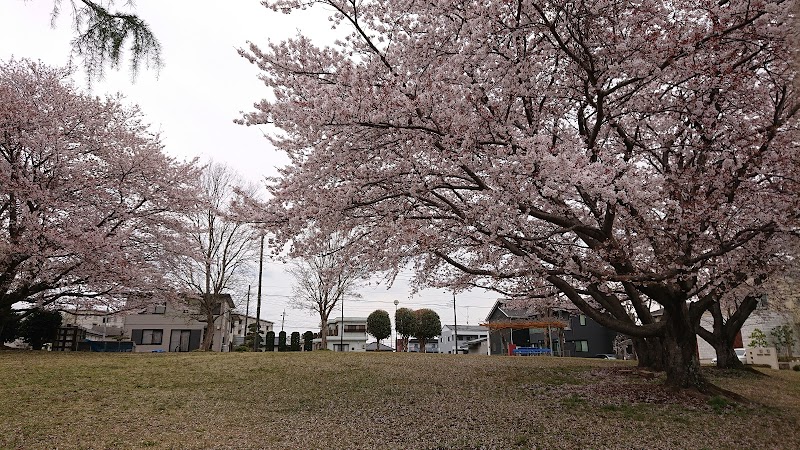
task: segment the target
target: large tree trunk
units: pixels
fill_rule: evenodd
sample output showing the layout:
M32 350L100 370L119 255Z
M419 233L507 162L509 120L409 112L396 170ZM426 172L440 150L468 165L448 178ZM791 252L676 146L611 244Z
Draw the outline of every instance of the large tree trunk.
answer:
M716 354L717 360L716 364L718 368L729 368L734 369L743 368L743 365L736 354L734 348L734 342L737 334L729 335L725 328L715 316L714 323L714 331L710 332L698 326L697 330L697 334L711 345L714 349Z
M320 331L321 349L327 349L327 336L328 320L327 316L320 314L320 322L321 326Z
M662 339L658 337L650 337L646 338L632 338L633 347L637 357L639 367L661 372L666 370L666 366L665 353L663 348Z
M201 346L201 351L209 351L211 347L214 331L214 322L213 307L211 304L210 292L211 286L211 276L210 255L206 255L205 264L205 291L203 292L202 309L206 316L206 328Z
M713 320L713 331L710 332L701 327L698 321L696 329L698 335L712 345L715 350L718 368L743 368L744 366L736 354L734 349L737 336L744 322L756 308L758 301L754 295L748 295L737 307L735 312L725 321L722 314L721 306L719 302L714 302L707 310L712 313Z
M676 388L689 388L704 392L708 390L708 383L702 375L697 350L697 341L694 324L689 314L687 303L681 299L673 302L665 302L664 309L666 325L664 337L662 341L666 365L667 385Z
M717 358L717 368L727 368L740 369L744 368L744 364L739 359L735 351L733 342L720 341L720 345L714 345Z
M206 321L206 329L204 335L203 341L200 348L204 351L210 351L211 347L213 336L215 330L214 326L215 318L213 312L210 308L205 308Z

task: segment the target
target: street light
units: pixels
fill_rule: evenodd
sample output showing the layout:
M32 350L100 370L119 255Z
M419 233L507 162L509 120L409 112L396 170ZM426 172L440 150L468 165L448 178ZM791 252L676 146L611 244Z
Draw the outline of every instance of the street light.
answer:
M396 298L394 301L395 309L395 331L394 335L395 341L395 352L398 352L397 345L397 310L399 302Z

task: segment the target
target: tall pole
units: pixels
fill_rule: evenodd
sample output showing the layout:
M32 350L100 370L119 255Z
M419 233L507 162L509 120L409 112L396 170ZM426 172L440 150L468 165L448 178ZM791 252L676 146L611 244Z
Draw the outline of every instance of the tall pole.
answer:
M248 332L248 327L247 329L249 312L250 298L251 285L248 285L247 298L246 309L246 313L244 323L244 327L243 331L245 337L246 336Z
M454 321L454 332L455 336L454 341L454 349L455 349L454 353L458 355L458 344L457 337L458 339L457 326L456 304L456 295L454 291L453 294L453 299Z
M395 309L395 331L394 335L395 335L394 341L395 347L395 352L399 351L397 347L398 347L397 343L398 337L397 330L398 326L397 321L397 310L399 302L399 301L395 299L394 301Z
M344 326L344 310L343 303L344 298L343 296L341 300L342 308L342 312L340 328L339 332L340 334L340 351L344 352L343 342Z
M262 284L263 262L264 235L262 234L260 242L259 274L258 278L257 297L256 323L255 334L253 342L253 350L258 352L258 344L260 328L260 316L262 293Z
M285 308L284 310L281 316L282 316L281 325L281 331L284 331L284 327L285 313Z
M106 313L103 318L103 351L107 353L107 344L106 340L107 336L107 326L109 311L109 306L110 305L106 304Z

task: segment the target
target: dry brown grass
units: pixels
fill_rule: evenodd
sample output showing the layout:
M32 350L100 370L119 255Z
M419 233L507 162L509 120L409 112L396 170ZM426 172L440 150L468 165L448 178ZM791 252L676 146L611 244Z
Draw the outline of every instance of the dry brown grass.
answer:
M321 448L332 449L381 448L647 448L800 448L800 372L769 372L769 377L709 370L714 382L760 403L756 405L734 405L722 398L704 399L664 390L658 378L648 379L627 372L628 363L542 357L521 358L443 355L338 353L123 354L0 352L0 448Z

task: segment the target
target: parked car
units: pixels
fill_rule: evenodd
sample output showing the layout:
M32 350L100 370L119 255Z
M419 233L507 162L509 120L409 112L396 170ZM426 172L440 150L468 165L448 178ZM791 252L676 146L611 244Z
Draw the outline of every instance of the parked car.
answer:
M735 348L734 350L739 360L744 364L746 364L746 349L744 348ZM717 363L717 357L712 358L712 363L715 364Z
M617 358L615 354L599 354L595 355L595 358L602 359L613 360L617 359Z

